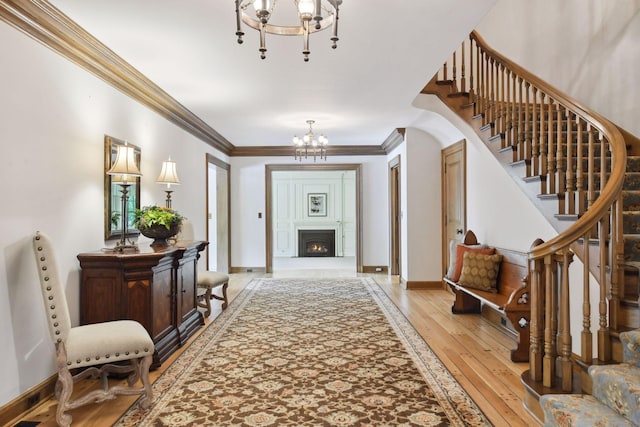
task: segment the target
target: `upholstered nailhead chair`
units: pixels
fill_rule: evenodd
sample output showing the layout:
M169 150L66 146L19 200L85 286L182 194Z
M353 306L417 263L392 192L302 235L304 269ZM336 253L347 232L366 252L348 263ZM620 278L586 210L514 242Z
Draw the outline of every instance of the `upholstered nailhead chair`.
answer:
M227 290L229 279L229 275L214 271L198 271L197 276L197 286L198 290L197 299L197 305L205 309L204 317L207 318L211 315L211 299L215 299L223 301L221 308L223 310L228 306L227 294ZM188 220L183 220L179 239L193 241L194 239L193 224ZM212 289L222 286L222 297L212 293Z
M51 337L55 345L58 376L55 390L58 401L56 420L59 426L69 426L73 418L64 412L89 403L113 399L117 395L144 394L139 404L143 408L148 408L152 401L152 391L148 375L154 349L154 344L144 327L137 322L130 320L122 320L72 327L63 286L59 278L58 268L50 239L43 233L37 231L33 238L33 248L38 269L46 316ZM94 390L75 400L70 400L74 382L89 377L102 379L102 389ZM107 377L109 372L122 373L130 373L127 386L114 386L109 389ZM74 376L70 371L77 368L86 368ZM111 363L130 360L129 364L115 365ZM140 378L143 386L139 388L133 387Z

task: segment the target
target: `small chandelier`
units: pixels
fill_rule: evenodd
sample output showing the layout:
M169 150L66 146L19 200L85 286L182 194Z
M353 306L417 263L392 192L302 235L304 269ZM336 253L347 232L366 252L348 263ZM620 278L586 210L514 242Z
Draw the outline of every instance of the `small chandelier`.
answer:
M309 38L310 34L321 31L329 27L333 26L331 39L333 49L337 48L339 10L342 0L293 0L296 5L300 21L300 25L286 26L274 25L268 23L276 4L277 0L235 0L236 8L236 19L238 43L242 45L244 33L241 26L242 22L260 32L260 45L259 49L261 60L266 58L266 33L277 35L298 36L303 36L303 52L305 62L309 62ZM246 9L252 4L257 19L250 16Z
M312 155L315 163L317 157L326 161L327 157L327 152L328 138L322 134L317 137L313 134L312 125L316 122L313 120L307 120L306 122L309 126L308 132L301 138L294 136L293 141L295 148L294 158L301 162L303 158L307 158Z

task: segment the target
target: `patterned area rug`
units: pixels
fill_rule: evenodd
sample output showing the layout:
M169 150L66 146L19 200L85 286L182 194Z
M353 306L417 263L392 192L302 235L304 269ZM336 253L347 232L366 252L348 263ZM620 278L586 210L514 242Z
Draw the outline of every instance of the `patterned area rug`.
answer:
M141 410L135 405L118 422L118 426L189 426L196 425L219 426L465 426L491 425L488 420L377 284L370 278L343 279L255 279L152 386L156 399L148 411Z

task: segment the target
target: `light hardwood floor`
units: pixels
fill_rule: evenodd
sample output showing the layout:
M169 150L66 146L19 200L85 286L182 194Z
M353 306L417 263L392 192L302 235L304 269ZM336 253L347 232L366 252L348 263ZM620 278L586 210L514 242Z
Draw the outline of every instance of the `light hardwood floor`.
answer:
M522 405L523 387L520 381L520 374L529 367L524 363L514 363L510 361L510 350L514 343L506 334L479 315L453 315L450 309L453 299L452 294L445 290L405 290L399 285L398 280L381 274L366 274L374 278L409 320L493 424L497 426L531 426L540 425L535 418L529 415ZM91 404L68 412L73 416L73 426L110 426L132 405L137 397L121 396L114 400L98 404ZM8 424L12 426L20 421L38 421L42 427L55 426L55 399L48 399L33 410ZM339 270L303 270L275 273L270 277L318 277L355 276L357 274ZM265 276L256 273L232 274L228 291L229 300L233 300L251 279ZM150 374L154 382L181 353L185 346L164 363L162 367ZM79 390L95 386L98 381L86 381L75 386ZM214 309L206 324L220 314L219 304L213 301Z

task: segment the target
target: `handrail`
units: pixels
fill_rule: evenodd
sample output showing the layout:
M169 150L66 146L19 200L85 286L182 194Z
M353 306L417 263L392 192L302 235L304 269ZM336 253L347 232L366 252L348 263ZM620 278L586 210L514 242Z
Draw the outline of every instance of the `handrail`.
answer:
M622 188L624 175L626 170L626 149L624 137L615 125L600 115L582 106L579 102L563 93L537 76L518 65L491 48L477 32L473 31L471 37L477 44L495 60L512 70L526 81L543 90L559 103L566 107L570 106L573 111L579 113L582 118L590 123L600 131L610 143L612 159L612 170L606 185L600 195L579 219L566 230L548 241L532 249L529 253L529 259L538 259L555 253L571 245L587 233L602 217L606 215L610 207L615 203Z

